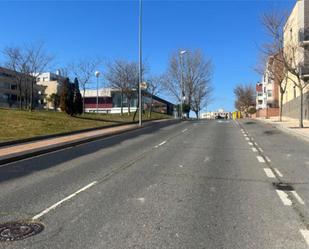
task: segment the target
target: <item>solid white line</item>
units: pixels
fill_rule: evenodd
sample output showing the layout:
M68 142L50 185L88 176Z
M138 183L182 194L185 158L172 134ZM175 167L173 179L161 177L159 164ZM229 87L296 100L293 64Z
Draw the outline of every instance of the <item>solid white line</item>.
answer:
M288 198L288 196L284 191L280 190L276 190L277 193L284 205L289 206L293 205L292 204L291 200Z
M56 208L63 203L74 197L78 194L88 189L98 183L95 181L91 183L80 189L74 193L70 195L65 198L54 204L48 208L44 210L38 214L32 217L34 218L31 219L35 220L38 219L48 213L52 210Z
M252 146L253 146L253 143L252 142L248 142L249 145Z
M271 178L275 178L275 176L271 169L269 168L264 168L265 174L266 172L267 177Z
M258 161L261 163L265 163L265 161L263 157L259 156L257 156Z
M267 156L265 156L265 157L268 162L271 162L270 158Z
M256 148L254 147L252 147L252 151L254 152L258 152Z
M300 229L300 231L306 242L309 247L309 230L305 229Z
M291 192L300 204L304 205L305 203L301 197L300 197L296 191L291 191Z
M189 129L185 128L187 129L182 130L183 133L187 131Z
M280 171L276 168L274 168L275 172L277 173L279 177L283 177L283 176Z

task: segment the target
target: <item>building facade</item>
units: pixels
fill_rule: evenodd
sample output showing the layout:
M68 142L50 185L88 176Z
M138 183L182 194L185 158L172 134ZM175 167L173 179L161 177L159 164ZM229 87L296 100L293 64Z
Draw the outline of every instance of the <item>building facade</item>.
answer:
M121 113L121 108L124 113L132 112L136 111L138 103L138 96L136 91L132 92L132 96L129 101L125 94L122 95L120 90L108 88L104 88L96 90L86 90L85 96L81 93L84 99L85 107L85 111L88 112L110 113L114 114ZM142 91L143 98L143 110L147 111L151 108L153 112L156 112L170 115L174 115L174 105L171 103L157 96L151 94L146 91ZM96 104L98 100L98 105Z
M31 99L31 94L33 99L33 108L42 108L44 96L45 87L35 84L35 78L29 75L26 75L6 68L0 67L0 107L9 108L28 107L30 103Z
M57 73L46 72L41 74L40 74L36 77L37 85L43 86L45 88L43 101L45 110L46 109L55 109L53 103L50 98L52 94L56 94L60 96L61 87L62 83L67 79L63 77Z
M284 52L286 56L290 58L292 64L296 65L296 68L300 75L303 84L307 84L307 86L304 90L303 109L303 115L304 119L309 119L309 88L308 84L309 78L309 0L298 0L295 5L290 15L284 28ZM300 114L300 89L292 82L298 79L290 73L289 73L285 80L286 84L286 90L283 96L283 103L282 107L283 116L294 118L299 118Z

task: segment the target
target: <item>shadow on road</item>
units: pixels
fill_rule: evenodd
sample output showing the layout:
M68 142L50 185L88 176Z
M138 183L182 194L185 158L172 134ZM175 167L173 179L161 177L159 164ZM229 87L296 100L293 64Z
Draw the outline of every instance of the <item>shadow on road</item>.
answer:
M0 167L0 183L31 174L35 172L47 169L53 167L57 165L77 158L91 153L94 153L102 149L117 145L129 139L136 138L139 136L149 134L156 132L165 127L175 124L174 122L169 123L157 123L151 126L127 132L114 136L109 137L86 143L66 149L58 151L54 153L44 154L40 156L16 162Z

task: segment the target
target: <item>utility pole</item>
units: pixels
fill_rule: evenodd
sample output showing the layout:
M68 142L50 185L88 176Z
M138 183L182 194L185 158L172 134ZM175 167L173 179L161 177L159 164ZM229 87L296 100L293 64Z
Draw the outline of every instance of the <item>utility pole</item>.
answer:
M139 0L139 83L138 90L139 114L139 127L143 126L142 125L142 93L141 89L142 79L142 0Z

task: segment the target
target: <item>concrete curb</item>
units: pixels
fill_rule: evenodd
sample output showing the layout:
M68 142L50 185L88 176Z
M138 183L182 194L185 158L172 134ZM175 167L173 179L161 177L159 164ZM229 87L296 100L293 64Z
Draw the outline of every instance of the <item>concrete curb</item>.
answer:
M288 134L293 136L304 141L309 142L309 137L302 134L298 132L297 131L290 128L285 127L282 125L271 122L267 122L265 119L265 121L261 119L253 119L261 123L273 125L276 128L282 131L283 132L288 133Z
M166 125L170 125L175 124L180 122L180 120L170 119L172 120L155 120L149 121L142 126L144 127L139 128L138 126L134 126L134 127L119 131L111 132L107 134L98 135L86 138L83 138L68 142L59 143L54 145L43 147L39 148L41 149L37 149L29 150L24 152L11 154L7 156L0 157L0 165L2 165L18 161L36 156L56 151L75 146L93 141L109 137L131 131L140 129L144 129L159 124L165 123ZM135 124L130 123L133 125Z

